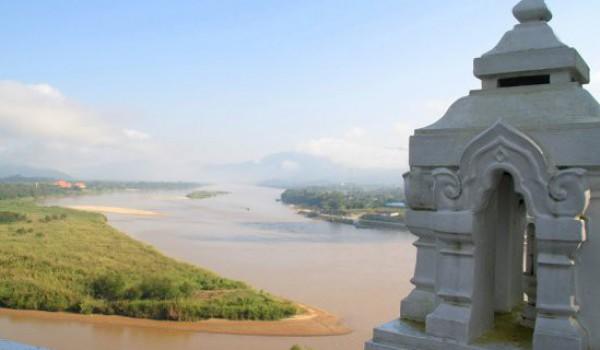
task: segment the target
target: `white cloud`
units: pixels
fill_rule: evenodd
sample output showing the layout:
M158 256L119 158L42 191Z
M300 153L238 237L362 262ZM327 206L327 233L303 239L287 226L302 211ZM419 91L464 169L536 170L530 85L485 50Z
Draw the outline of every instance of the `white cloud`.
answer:
M29 85L13 81L0 81L0 130L3 134L13 136L36 137L48 140L75 142L86 144L110 144L118 141L108 127L96 119L92 112L66 99L57 89L45 84Z
M129 129L124 129L122 130L124 134L124 135L130 139L134 140L138 140L141 141L150 139L150 135L141 131L137 130Z
M384 144L382 138L371 139L365 129L353 128L341 137L327 137L310 140L301 144L297 147L298 151L316 156L325 157L338 164L354 168L406 169L407 165L407 148L404 140L397 140L397 137L393 137L392 146L388 146Z
M150 136L139 130L111 125L96 112L81 105L66 96L56 88L47 84L26 84L14 81L0 81L0 144L2 160L44 167L49 167L69 172L88 167L117 162L128 164L135 161L157 159L160 149L149 142Z
M363 128L355 127L353 128L352 128L345 133L345 138L350 139L357 139L362 137L365 136L366 132Z

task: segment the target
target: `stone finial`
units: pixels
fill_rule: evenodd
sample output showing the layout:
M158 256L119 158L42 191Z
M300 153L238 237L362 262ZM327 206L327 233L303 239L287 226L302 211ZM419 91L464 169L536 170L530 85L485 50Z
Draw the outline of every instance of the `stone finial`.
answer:
M543 0L521 0L513 9L513 13L514 15L520 23L540 21L549 22L553 17L552 13Z

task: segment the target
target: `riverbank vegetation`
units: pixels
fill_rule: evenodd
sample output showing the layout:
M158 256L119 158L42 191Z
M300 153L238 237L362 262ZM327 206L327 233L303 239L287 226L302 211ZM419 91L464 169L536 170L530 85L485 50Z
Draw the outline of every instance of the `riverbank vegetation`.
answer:
M163 190L183 190L196 188L202 185L198 183L188 182L132 182L110 181L94 181L82 182L86 187L73 186L68 188L57 186L55 180L42 178L29 178L18 176L0 179L0 200L19 198L36 198L91 194L97 194L109 192L133 190L140 191Z
M192 199L203 199L215 197L217 196L229 194L229 192L221 191L211 191L197 190L199 191L194 191L186 195L187 198Z
M404 201L403 189L394 187L374 188L368 188L353 186L338 186L336 187L314 187L287 189L282 193L281 198L282 202L304 207L315 208L327 213L333 214L351 210L363 210L383 208L389 203L395 203Z
M392 228L404 221L404 194L402 188L390 187L379 187L375 188L352 186L336 186L334 187L314 187L287 189L281 194L281 201L286 204L294 205L299 209L299 213L311 217L320 218L333 222L354 224L358 226L386 226Z
M166 257L153 248L132 239L108 225L103 215L55 207L43 207L36 204L33 199L0 200L0 307L19 309L51 311L64 311L85 314L105 314L164 320L191 321L213 318L237 320L276 320L289 317L299 312L297 306L261 291L255 291L244 283L223 278L209 271Z

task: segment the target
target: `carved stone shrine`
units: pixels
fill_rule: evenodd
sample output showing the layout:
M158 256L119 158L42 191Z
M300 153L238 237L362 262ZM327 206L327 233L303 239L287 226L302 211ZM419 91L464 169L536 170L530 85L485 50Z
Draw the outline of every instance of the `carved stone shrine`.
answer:
M432 125L415 131L410 141L410 172L405 175L405 187L408 206L407 226L416 237L417 258L412 291L401 303L400 318L375 329L373 340L366 343L366 350L449 350L474 349L600 350L600 187L600 107L594 97L581 86L590 83L590 69L576 50L562 43L548 25L553 16L543 0L523 0L512 10L519 23L503 37L495 48L474 61L474 75L482 81L482 88L455 102L441 119Z

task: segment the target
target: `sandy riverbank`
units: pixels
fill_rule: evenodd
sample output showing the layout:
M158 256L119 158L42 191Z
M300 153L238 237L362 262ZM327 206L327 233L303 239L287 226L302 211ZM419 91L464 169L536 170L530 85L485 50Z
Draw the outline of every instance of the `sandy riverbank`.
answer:
M296 337L313 336L331 336L348 334L352 332L349 328L345 327L338 318L324 311L304 306L306 311L304 314L278 321L236 321L216 319L194 322L159 321L155 320L141 319L118 316L98 315L87 315L59 312L51 312L27 310L17 310L0 308L0 314L17 318L24 317L55 321L72 321L95 324L105 324L136 327L170 329L182 331L239 335Z
M136 209L116 207L103 206L81 205L73 205L71 206L64 206L67 208L78 210L94 212L99 213L122 214L126 215L145 216L156 216L161 215L156 212Z

